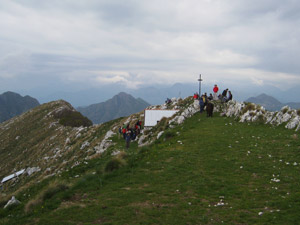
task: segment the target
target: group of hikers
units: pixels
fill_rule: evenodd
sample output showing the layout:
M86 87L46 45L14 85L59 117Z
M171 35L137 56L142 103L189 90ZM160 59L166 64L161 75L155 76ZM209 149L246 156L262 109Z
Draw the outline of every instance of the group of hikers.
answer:
M206 92L202 95L200 97L198 93L195 93L193 97L195 101L196 100L199 100L200 109L200 113L202 113L204 110L205 106L207 107L209 104L209 102L215 100L215 101L219 100L223 103L232 100L233 97L231 91L228 90L228 88L223 91L222 94L219 94L219 88L215 83L213 90L213 95L211 92L209 96L208 97ZM209 106L208 108L210 111L211 106ZM209 113L208 115L209 117L211 113L207 112Z
M217 85L215 83L213 90L214 95L212 96L213 100L221 100L221 102L227 102L231 100L232 100L232 95L231 91L228 90L228 88L224 90L223 90L222 94L217 95L219 94L218 93L219 89Z
M232 100L232 95L231 91L228 90L228 88L223 91L222 94L219 94L219 87L215 84L213 88L213 95L211 92L209 96L207 96L207 93L202 94L204 95L199 96L199 94L195 93L193 97L196 103L200 105L200 113L202 113L206 106L207 116L212 117L213 113L213 110L214 106L211 101L215 101L219 100L223 103ZM126 143L126 148L128 149L131 141L136 139L137 135L140 134L142 123L139 119L135 124L134 127L130 127L129 124L123 124L123 126L119 128L119 133L123 135L123 137ZM166 102L164 103L169 104L172 102L171 99L167 98Z
M134 127L130 127L129 124L123 124L123 126L119 128L119 133L122 134L124 139L126 143L126 148L128 149L130 145L130 141L133 140L135 140L138 134L140 134L142 123L139 119L135 124Z

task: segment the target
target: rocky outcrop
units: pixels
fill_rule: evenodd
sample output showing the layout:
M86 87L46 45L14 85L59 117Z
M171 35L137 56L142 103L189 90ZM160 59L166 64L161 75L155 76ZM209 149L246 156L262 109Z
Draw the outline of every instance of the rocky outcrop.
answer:
M270 124L276 126L284 124L286 128L291 129L300 130L300 116L299 110L294 110L287 106L283 107L280 111L276 112L269 112L263 107L259 105L253 103L249 103L239 102L233 100L226 103L222 103L218 101L213 101L214 107L214 112L219 112L221 116L231 117L235 117L241 122L261 122L266 124ZM172 128L179 124L181 124L188 118L192 117L195 113L199 112L199 106L196 101L192 100L190 96L185 99L180 99L172 98L172 103L148 107L148 109L178 109L179 111L172 117L168 119L168 127ZM138 144L140 147L146 145L151 144L155 139L159 139L165 131L159 131L155 128L148 128L139 138Z
M286 129L295 129L296 131L300 130L300 118L299 111L292 109L288 106L284 106L281 110L276 112L272 112L266 111L264 107L251 103L245 104L244 102L240 103L235 101L231 101L223 105L223 107L219 107L220 112L222 116L234 117L238 117L240 122L257 122L259 121L264 123L273 125L277 126L283 124L285 124Z
M110 141L110 139L115 133L111 130L107 132L104 138L100 144L100 145L94 147L94 149L98 155L99 154L102 153L108 149L108 147L109 147L113 144L111 139Z

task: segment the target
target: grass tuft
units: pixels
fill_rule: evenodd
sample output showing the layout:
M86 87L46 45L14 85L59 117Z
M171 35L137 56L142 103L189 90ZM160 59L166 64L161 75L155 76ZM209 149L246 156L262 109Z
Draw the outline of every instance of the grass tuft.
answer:
M105 167L105 172L111 172L120 168L124 166L125 164L126 166L126 161L118 157L116 157L107 162L106 166Z
M256 116L256 112L251 112L248 114L252 117Z
M282 112L283 112L283 114L287 113L288 112L288 108L284 108Z
M164 136L167 140L171 139L171 138L176 136L176 132L173 130L169 130L165 132L164 132L163 136L164 134Z
M43 205L46 201L51 199L58 194L63 192L70 188L66 185L67 184L54 182L55 183L50 184L47 188L38 195L37 198L31 200L27 202L24 209L25 211L25 213L30 213L34 211L37 207Z
M245 106L242 111L242 114L244 114L248 111L256 110L255 109L255 105L252 103L245 103Z
M258 117L257 122L260 123L264 123L265 122L265 118L264 118L263 114L260 114Z
M34 210L36 208L41 205L42 205L43 202L42 199L38 198L39 199L33 199L31 200L26 204L24 209L25 213L32 213Z
M139 149L138 154L145 154L149 152L150 151L150 147L148 146L143 146L143 147Z
M68 189L68 186L64 184L59 184L54 186L50 185L51 186L47 189L46 189L42 195L42 200L44 201L48 199L50 199L58 193L64 191Z

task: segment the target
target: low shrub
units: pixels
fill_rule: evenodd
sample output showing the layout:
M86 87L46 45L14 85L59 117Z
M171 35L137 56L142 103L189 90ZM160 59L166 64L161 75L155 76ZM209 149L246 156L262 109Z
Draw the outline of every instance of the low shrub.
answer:
M4 199L6 200L1 200L0 203L0 208L3 208L7 203L9 199Z
M144 135L148 135L151 131L152 130L144 130L143 134L144 132Z
M297 110L297 115L300 116L300 109Z
M127 153L125 151L121 151L116 157L120 159L125 159L127 157Z
M69 188L66 184L60 183L55 182L55 183L50 184L47 189L46 189L39 194L37 198L31 200L26 204L24 209L26 213L30 213L31 212L36 208L41 205L45 203L45 201L51 199L56 195L63 192Z
M284 108L282 112L283 112L283 114L287 113L288 112L288 108Z
M88 127L92 125L92 123L87 117L83 116L80 112L68 110L65 110L63 113L59 114L55 114L55 118L57 118L59 119L59 123L64 126L79 127L81 126Z
M165 132L163 133L165 134L163 134L166 139L169 139L176 136L176 134L174 130L169 130Z
M41 205L43 203L42 199L38 198L39 199L33 199L31 200L26 204L24 209L25 213L31 213L36 207Z
M42 200L44 201L48 199L51 199L53 196L62 191L64 191L68 189L68 188L69 187L64 184L60 184L53 186L51 185L48 189L43 192L42 196Z
M145 146L141 148L140 148L138 152L138 154L144 154L150 151L150 150L149 146Z
M93 190L98 190L100 188L101 184L100 179L98 174L87 174L81 178L73 185L71 189L72 191L76 190L87 191L87 192Z
M252 103L245 103L245 106L242 111L242 114L244 114L248 111L255 110L255 105Z
M256 114L256 112L251 112L248 114L252 117L254 117Z
M265 121L265 119L263 115L261 113L258 117L257 122L260 123L264 123Z
M67 116L60 119L59 123L65 126L78 127L82 126L87 127L91 126L92 124L92 123L88 118L83 116L81 113L77 112L72 112L71 114Z
M113 158L109 161L107 163L105 167L105 172L111 172L120 168L125 165L126 165L126 163L123 159L116 157L114 158Z
M161 131L165 131L167 129L168 125L168 123L169 119L165 117L163 117L158 123L156 126L158 131L160 132Z

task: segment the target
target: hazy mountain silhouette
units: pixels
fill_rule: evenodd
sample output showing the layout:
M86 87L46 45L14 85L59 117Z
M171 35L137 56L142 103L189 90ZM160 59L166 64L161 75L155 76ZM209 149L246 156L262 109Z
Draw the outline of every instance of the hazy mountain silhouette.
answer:
M95 104L85 107L78 107L77 110L87 117L95 124L106 122L117 118L127 116L139 112L145 109L150 104L140 98L135 98L124 92L120 93L107 101L101 103Z
M283 106L287 105L292 108L295 109L299 109L300 107L300 103L295 102L281 103L280 101L273 97L265 94L260 94L259 96L255 97L251 97L246 100L246 102L250 102L261 105L267 109L267 110L272 111L280 110Z
M12 92L6 92L0 95L0 122L2 122L21 114L26 111L39 105L39 103L36 99L29 96L22 97L20 94Z

